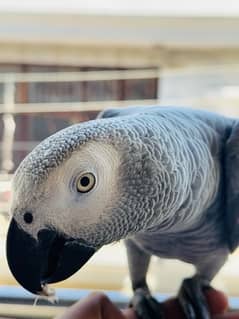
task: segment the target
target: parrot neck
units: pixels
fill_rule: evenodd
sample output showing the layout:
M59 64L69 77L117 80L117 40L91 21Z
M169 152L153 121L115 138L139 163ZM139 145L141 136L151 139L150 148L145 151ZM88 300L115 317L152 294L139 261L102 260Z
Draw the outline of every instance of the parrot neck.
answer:
M195 166L192 172L189 167L191 163L182 163L182 166L178 169L174 171L170 171L170 167L168 170L168 180L163 179L161 186L161 192L157 202L154 206L154 214L151 222L152 228L156 227L160 232L165 233L178 232L190 229L206 216L205 215L208 209L215 201L220 185L220 178L219 174L220 170L218 162L213 165L208 167Z
M135 205L135 221L140 226L142 230L157 227L163 232L179 231L190 228L200 220L207 209L214 201L217 194L220 181L220 166L219 159L213 157L210 152L211 144L215 144L215 135L209 136L207 142L203 129L190 122L189 124L181 123L178 118L174 121L161 118L160 121L151 118L147 123L147 127L144 122L140 124L144 129L140 135L139 128L135 129L135 134L139 138L134 145L134 152L129 152L130 161L134 163L127 172L128 182L131 188L127 187L128 192L135 196L137 203L133 200L132 201ZM138 188L133 186L138 184Z
M138 116L121 118L114 123L115 132L110 135L114 145L121 155L118 176L118 183L121 195L113 216L117 223L117 231L114 227L114 237L121 238L156 228L165 233L190 228L202 218L208 208L213 202L217 193L220 180L220 166L219 159L212 155L211 150L215 148L217 135L214 130L209 129L209 135L205 134L206 127L196 118L192 117L188 120L176 113L169 116L160 112L156 115L149 115L142 117ZM215 153L220 152L214 149Z

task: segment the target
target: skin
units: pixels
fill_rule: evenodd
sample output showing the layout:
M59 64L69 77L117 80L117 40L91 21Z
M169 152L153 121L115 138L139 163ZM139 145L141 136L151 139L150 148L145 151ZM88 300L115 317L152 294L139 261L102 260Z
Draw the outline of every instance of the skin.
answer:
M110 318L119 319L137 319L136 315L133 309L131 308L120 310L113 304L107 296L102 293L91 293L86 299L85 299L78 302L72 306L67 309L63 314L54 319L112 319ZM213 319L239 319L239 312L227 312L228 306L228 302L226 296L221 292L214 289L210 289L205 292L211 315ZM164 310L167 318L172 318L183 319L184 317L180 307L176 298L167 300L163 304Z

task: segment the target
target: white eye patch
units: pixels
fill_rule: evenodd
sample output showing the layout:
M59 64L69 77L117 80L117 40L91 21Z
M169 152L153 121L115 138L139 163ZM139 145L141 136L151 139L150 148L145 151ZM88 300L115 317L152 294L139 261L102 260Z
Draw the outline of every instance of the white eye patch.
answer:
M97 223L102 217L109 213L117 200L119 195L118 184L118 176L120 161L118 153L113 146L98 142L90 142L81 149L72 153L72 156L56 169L49 177L45 187L47 193L47 197L44 205L47 212L47 217L49 224L64 232L72 235L77 233L80 228Z

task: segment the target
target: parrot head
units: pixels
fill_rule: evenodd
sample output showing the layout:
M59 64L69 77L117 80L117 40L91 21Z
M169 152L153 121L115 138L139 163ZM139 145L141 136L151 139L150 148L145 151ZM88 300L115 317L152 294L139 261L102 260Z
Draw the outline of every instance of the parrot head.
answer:
M17 281L26 289L35 294L41 294L45 284L57 282L66 279L80 269L96 251L104 245L127 237L149 226L150 219L146 212L153 207L156 200L155 195L147 196L148 191L155 194L152 190L153 172L149 168L147 157L148 152L144 149L134 122L126 118L102 119L74 125L56 133L39 144L23 161L17 170L13 179L13 195L11 207L11 218L7 239L7 257L9 266Z

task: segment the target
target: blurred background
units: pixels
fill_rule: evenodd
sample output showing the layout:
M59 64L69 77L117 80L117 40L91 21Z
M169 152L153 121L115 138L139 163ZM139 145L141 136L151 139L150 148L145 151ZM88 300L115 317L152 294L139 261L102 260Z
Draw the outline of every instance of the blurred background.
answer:
M5 258L5 239L8 222L8 211L11 194L11 181L12 175L24 157L42 140L58 130L70 125L95 118L99 111L108 107L125 107L129 105L171 105L196 107L215 111L231 116L239 116L239 2L235 0L206 1L186 0L168 0L163 2L155 0L126 1L100 0L56 0L26 1L0 0L0 315L17 318L50 318L59 310L43 302L41 306L32 307L34 297L19 288L8 270ZM130 289L125 252L122 243L104 248L97 253L79 273L56 286L61 305L68 304L85 294L90 289L102 289L108 292L111 298L118 303L126 303L130 294ZM155 258L152 263L149 278L150 285L160 298L176 292L183 277L190 275L194 271L190 266L174 261L159 260ZM239 253L235 252L213 283L235 298L230 302L238 307L239 285Z

